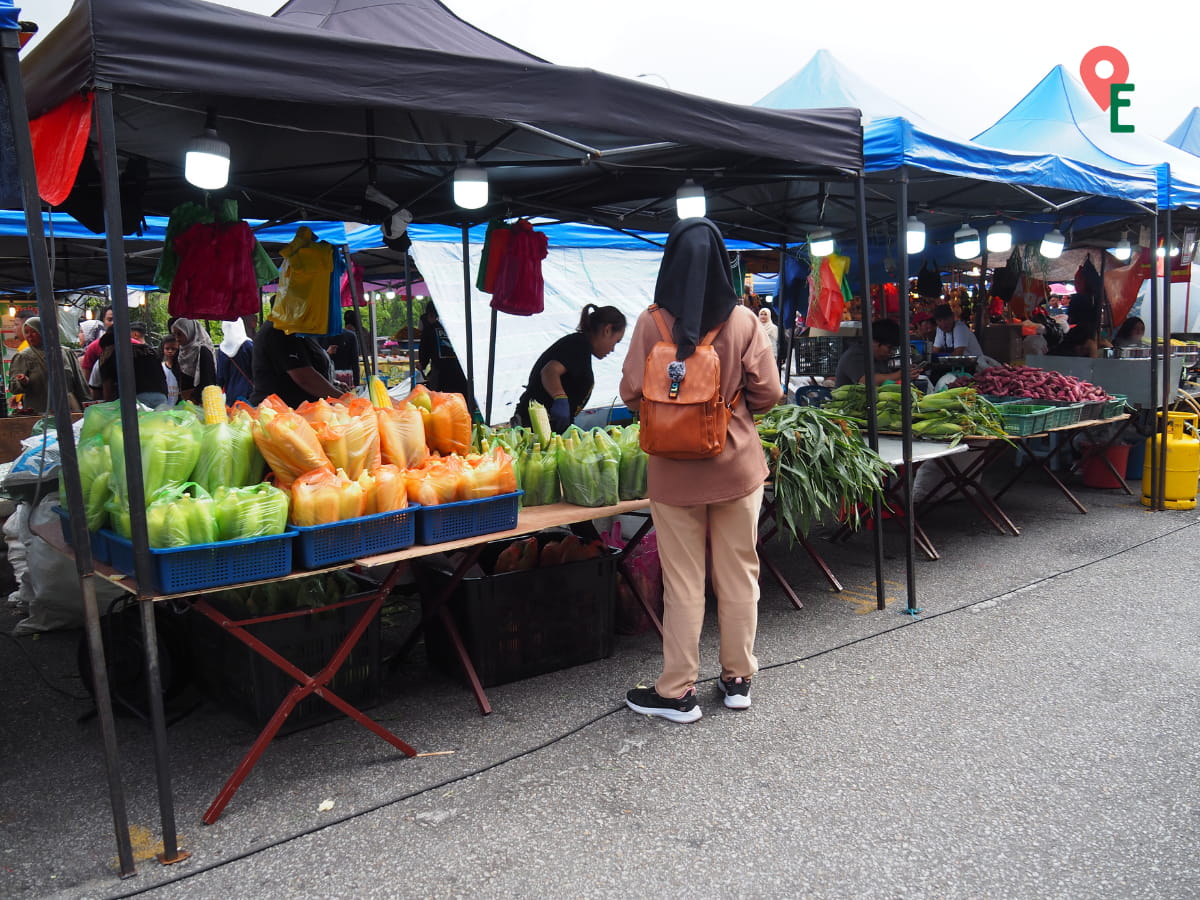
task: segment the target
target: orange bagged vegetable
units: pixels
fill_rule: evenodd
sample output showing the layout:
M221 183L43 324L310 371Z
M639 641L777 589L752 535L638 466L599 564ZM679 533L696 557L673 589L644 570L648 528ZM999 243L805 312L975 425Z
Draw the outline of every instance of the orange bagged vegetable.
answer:
M481 499L517 491L517 485L511 457L501 447L497 446L485 454L472 454L466 457L456 494L456 500L468 500Z
M366 493L362 484L348 478L342 469L335 472L327 468L313 470L297 477L291 484L292 503L290 517L291 522L297 526L308 527L356 518L365 514L366 502Z
M397 407L379 408L375 410L383 462L393 464L401 468L409 468L423 464L428 457L425 430L420 411L413 405L406 403Z
M431 459L421 466L410 468L405 471L406 489L409 501L424 506L430 506L453 502L456 498L462 465L462 460L457 457Z
M408 505L408 498L404 470L394 465L381 465L371 473L375 478L374 512L380 513L403 509Z
M256 446L274 473L278 484L285 487L305 473L324 468L332 471L332 467L313 428L305 419L286 407L286 412L276 412L273 406L260 405L252 431Z
M455 454L463 455L471 451L471 438L472 422L465 398L462 394L430 392L432 407L427 423L426 440L431 449L444 455Z
M323 400L303 403L296 412L310 422L325 454L334 468L344 469L350 479L354 478L381 465L379 432L374 410L369 401L356 398L348 405L337 402L331 404Z

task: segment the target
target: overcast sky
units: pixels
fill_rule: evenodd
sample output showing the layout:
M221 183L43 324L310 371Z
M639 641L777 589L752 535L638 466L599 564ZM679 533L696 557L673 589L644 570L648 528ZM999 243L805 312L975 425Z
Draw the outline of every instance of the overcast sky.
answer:
M1085 4L1023 0L992 4L944 0L918 0L902 12L897 3L807 0L606 0L602 4L571 0L443 0L457 15L482 29L554 63L593 68L628 77L649 73L646 80L680 90L738 103L753 104L802 67L818 49L825 49L864 79L953 133L969 136L984 130L1023 97L1054 65L1063 64L1077 79L1083 54L1099 44L1117 47L1129 61L1133 105L1122 112L1122 120L1148 136L1165 138L1200 101L1200 68L1190 54L1200 16L1194 3L1162 4L1091 0ZM47 32L70 6L69 0L16 0L25 19L34 19ZM227 0L226 4L270 15L284 0Z

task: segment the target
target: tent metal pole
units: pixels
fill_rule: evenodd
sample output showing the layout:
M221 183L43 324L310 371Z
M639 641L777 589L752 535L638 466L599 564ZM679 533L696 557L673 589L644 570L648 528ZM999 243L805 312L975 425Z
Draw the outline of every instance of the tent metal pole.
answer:
M908 169L902 169L899 178L896 231L898 254L898 288L901 338L904 349L901 356L901 429L905 508L905 555L907 610L911 615L917 613L915 567L915 524L913 510L912 421L911 373L910 316L908 282L909 278L907 245Z
M1160 439L1158 449L1161 474L1159 481L1159 509L1166 509L1167 454L1168 412L1171 407L1172 388L1171 377L1171 277L1172 213L1169 203L1164 211L1164 233L1162 321L1162 413L1159 428ZM1166 164L1165 169L1169 196L1170 168Z
M419 366L419 355L414 359L413 344L414 325L413 318L413 303L411 293L411 282L409 256L406 250L404 260L404 294L407 310L407 345L406 349L410 373L410 390L416 386L416 379Z
M786 323L783 314L786 309L785 282L784 273L787 243L783 242L778 249L779 257L775 308L779 319L779 334L783 336L785 327L787 331L787 338L784 342L777 340L774 350L778 367L782 372L786 366L786 362L781 364L780 356L781 350L786 347L786 351L790 354L791 340L793 326ZM785 403L787 399L787 381L783 380Z
M95 90L95 118L99 137L102 190L109 265L110 295L113 306L119 401L134 560L142 622L148 698L154 743L156 775L164 849L159 861L169 865L189 855L179 851L171 785L155 620L151 589L154 582L149 551L136 396L126 279L113 95L111 85L106 85Z
M468 391L467 402L469 407L474 407L475 388L474 375L473 329L471 301L472 288L470 274L469 243L469 226L465 223L461 226L462 236L462 260L466 340L467 381Z
M48 394L53 405L61 458L61 472L66 491L76 566L80 581L93 684L121 878L137 875L131 844L125 794L120 775L120 760L95 588L95 578L75 443L62 362L63 354L58 327L45 328L43 341L48 362ZM27 234L39 315L43 322L57 323L51 271L47 254L27 112L19 69L19 35L12 28L0 30L0 57L13 134L17 167L20 175Z
M866 196L865 175L860 175L855 181L856 221L862 289L861 316L867 349L868 373L867 382L868 398L874 394L874 362L871 350L873 343L872 322L874 315L871 291L870 267L866 221ZM873 532L873 540L877 609L881 610L886 607L886 591L884 581L883 562L884 558L882 497L877 494L872 501L872 513L876 526ZM878 451L878 423L875 402L869 402L869 442L873 450Z
M498 318L497 310L492 307L490 318L490 333L488 346L489 350L488 357L484 424L490 425L492 414L495 358Z
M1159 285L1156 270L1159 233L1158 228L1158 218L1157 213L1151 219L1150 261L1150 332L1151 344L1150 367L1150 409L1154 411L1153 428L1152 433L1158 435L1155 441L1161 441L1160 404L1159 356L1157 352L1160 328L1160 315L1158 305L1158 293ZM1160 490L1163 473L1158 454L1152 451L1156 448L1156 442L1152 440L1150 456L1150 509L1160 510Z

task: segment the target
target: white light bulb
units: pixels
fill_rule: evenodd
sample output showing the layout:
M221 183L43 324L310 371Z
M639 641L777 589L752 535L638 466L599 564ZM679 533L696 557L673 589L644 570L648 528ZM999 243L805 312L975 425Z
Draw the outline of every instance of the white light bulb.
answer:
M915 216L909 216L906 228L906 248L908 256L920 253L924 250L926 243L926 225Z
M466 163L456 169L454 174L453 191L454 201L460 208L475 209L485 206L489 199L488 179L486 171L475 163L474 159L468 159Z
M1061 232L1057 229L1053 229L1044 236L1040 246L1040 252L1043 257L1050 259L1055 259L1060 257L1063 251L1065 244L1065 239Z
M230 166L230 149L228 143L220 138L214 129L208 127L203 134L192 139L185 154L185 177L188 182L204 190L219 190L227 185Z
M835 247L835 243L831 232L827 229L819 229L809 234L810 252L815 257L824 257L833 253Z
M1000 222L988 228L986 239L986 246L989 253L1004 253L1010 251L1012 247L1012 229L1006 223Z
M705 194L702 187L689 178L676 192L676 209L678 218L682 219L705 216L707 211Z
M1123 237L1111 251L1112 255L1118 260L1124 262L1130 260L1132 253L1130 242Z
M954 252L956 258L966 260L979 255L981 248L978 231L965 222L954 234Z

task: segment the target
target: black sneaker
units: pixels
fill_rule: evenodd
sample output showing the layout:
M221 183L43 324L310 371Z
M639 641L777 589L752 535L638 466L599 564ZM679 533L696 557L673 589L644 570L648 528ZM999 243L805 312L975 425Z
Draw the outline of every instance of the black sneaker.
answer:
M745 709L751 707L751 699L749 695L751 684L751 679L738 677L727 681L723 678L717 679L721 691L724 695L724 705L731 709Z
M645 715L662 717L677 723L691 723L701 718L702 712L698 704L695 691L691 690L680 699L662 698L653 687L639 687L628 691L626 699L627 706L634 711Z

